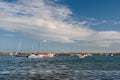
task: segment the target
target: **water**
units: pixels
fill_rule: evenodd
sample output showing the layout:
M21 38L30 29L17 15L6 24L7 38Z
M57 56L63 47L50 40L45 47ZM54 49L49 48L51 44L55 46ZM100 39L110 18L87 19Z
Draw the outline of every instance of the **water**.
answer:
M117 54L113 56L104 56L106 55L100 56L96 55L82 59L81 59L76 56L60 56L52 58L35 59L31 59L22 57L14 57L7 55L0 55L0 80L120 80L120 55L117 55Z

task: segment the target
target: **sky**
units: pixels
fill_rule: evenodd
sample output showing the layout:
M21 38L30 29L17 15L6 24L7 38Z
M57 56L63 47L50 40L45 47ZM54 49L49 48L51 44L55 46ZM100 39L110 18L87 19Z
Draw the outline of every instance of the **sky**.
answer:
M120 5L119 7L120 0L0 0L0 51L17 51L21 41L21 45L19 51L24 52L37 52L39 47L37 46L41 45L40 50L42 52L95 52L119 52L120 50Z

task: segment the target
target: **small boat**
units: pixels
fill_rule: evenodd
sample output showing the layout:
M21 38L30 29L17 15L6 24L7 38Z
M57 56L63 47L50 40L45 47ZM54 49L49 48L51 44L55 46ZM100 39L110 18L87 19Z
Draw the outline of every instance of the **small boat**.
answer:
M26 53L19 53L21 52L18 53L13 55L13 56L18 57L27 57L29 55Z
M13 56L15 54L12 52L8 54L11 56Z
M110 56L113 56L113 54L110 54Z
M9 54L10 56L17 57L26 57L30 54L18 52L13 52Z
M88 53L84 54L76 54L80 57L78 58L84 58L89 56L93 56L90 54L86 54Z

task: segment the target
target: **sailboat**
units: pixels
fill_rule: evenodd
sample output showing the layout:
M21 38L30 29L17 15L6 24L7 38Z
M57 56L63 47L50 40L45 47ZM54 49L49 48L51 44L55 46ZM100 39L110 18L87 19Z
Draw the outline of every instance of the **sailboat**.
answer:
M20 39L17 50L14 54L9 54L16 57L27 57L29 55L27 53L23 53L19 52L21 48L21 41Z
M41 44L39 44L38 47L38 52L37 53L33 53L29 55L28 54L28 58L50 58L54 57L54 54L52 53L46 53L40 52L41 46Z
M115 56L112 54L110 54L110 56Z
M33 53L29 55L28 58L51 58L55 55L52 53L35 53L37 54Z
M92 54L87 53L83 53L81 54L76 54L80 57L78 58L84 58L90 56L92 56Z

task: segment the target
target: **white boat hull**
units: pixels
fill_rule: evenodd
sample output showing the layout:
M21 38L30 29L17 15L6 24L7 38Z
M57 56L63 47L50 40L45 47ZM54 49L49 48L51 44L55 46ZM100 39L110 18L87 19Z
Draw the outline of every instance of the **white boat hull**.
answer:
M30 58L50 58L54 56L54 54L37 54L39 55L33 54L31 54L27 57Z

